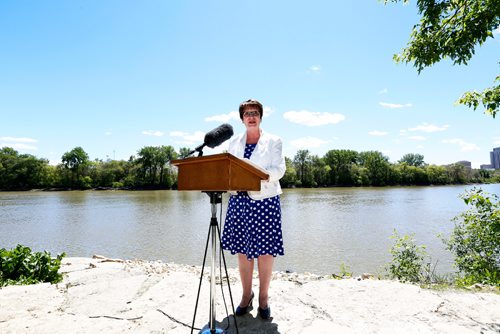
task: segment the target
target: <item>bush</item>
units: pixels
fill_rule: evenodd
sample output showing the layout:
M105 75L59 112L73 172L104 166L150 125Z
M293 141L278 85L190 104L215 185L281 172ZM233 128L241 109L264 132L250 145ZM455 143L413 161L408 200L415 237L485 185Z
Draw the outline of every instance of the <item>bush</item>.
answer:
M123 182L112 182L112 188L123 188L124 186Z
M495 285L500 287L500 203L497 196L488 194L480 189L475 188L466 192L460 196L467 205L472 206L466 211L454 218L455 226L450 236L449 240L445 240L447 247L455 256L454 262L459 271L459 277L457 283L460 285L470 285L476 283Z
M57 283L62 281L63 276L57 272L60 268L62 258L65 256L65 253L59 254L56 258L52 258L49 252L45 251L43 253L39 252L32 252L30 248L18 244L13 250L0 249L0 287L8 285L16 285L33 284L42 282Z
M388 269L390 277L393 279L395 278L403 282L420 283L429 282L429 275L425 274L430 271L430 264L425 264L424 261L427 257L425 246L416 246L414 238L414 234L401 236L395 231L391 237L396 240L390 251L393 260L389 263Z

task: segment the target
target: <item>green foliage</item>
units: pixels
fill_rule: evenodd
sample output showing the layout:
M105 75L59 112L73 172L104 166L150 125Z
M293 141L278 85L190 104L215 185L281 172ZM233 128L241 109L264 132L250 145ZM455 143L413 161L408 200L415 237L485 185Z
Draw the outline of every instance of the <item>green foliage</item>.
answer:
M191 149L186 147L183 147L179 149L178 159L179 157L179 159L183 159L188 157L190 152L191 152Z
M40 188L45 187L49 180L49 170L48 161L45 159L40 159L28 154L20 154L12 148L5 147L0 149L0 189L11 190Z
M490 114L495 117L500 108L500 85L490 87L481 92L473 91L464 93L461 98L457 99L456 103L465 105L469 107L473 107L475 111L481 103L485 109L485 113ZM500 76L497 76L495 80L496 81L500 82Z
M286 170L284 175L282 179L280 181L281 185L286 188L295 186L297 179L297 173L291 159L287 157L285 157Z
M449 239L445 241L449 250L454 254L455 264L459 271L460 276L458 284L470 285L474 283L480 283L500 286L500 203L498 197L484 192L480 189L475 188L466 192L460 196L470 208L458 216L454 218L455 226Z
M358 178L355 172L354 174L352 169L357 163L359 159L359 153L355 151L351 150L329 150L324 157L325 163L330 167L329 174L329 180L330 184L341 185L351 185L357 182ZM359 185L364 184L363 182L360 182Z
M388 267L389 274L392 279L397 279L403 282L420 283L427 282L429 281L428 277L430 276L424 273L430 271L430 265L424 263L425 259L428 257L424 246L416 246L414 238L414 234L409 235L399 236L395 230L391 238L395 239L395 242L390 250L392 256L392 260Z
M489 38L493 38L493 32L500 24L500 1L496 0L417 0L418 11L421 16L420 22L415 25L411 33L410 41L400 54L393 56L396 62L412 63L419 73L424 69L446 58L450 58L454 64L466 64L474 56L476 45L482 45ZM500 108L500 85L486 89L482 92L466 92L457 102L476 109L481 103L485 108L485 112L494 117ZM387 0L383 2L401 2L408 3L410 0Z
M312 168L312 164L313 158L309 151L310 150L298 150L295 156L293 161L297 174L297 178L301 187L309 187L313 186L314 182L313 172Z
M138 151L139 158L136 161L138 166L137 173L138 183L144 186L157 186L167 188L171 187L174 182L172 175L172 171L169 164L170 161L177 158L177 154L172 146L161 146L159 147L147 146Z
M405 163L409 166L420 167L425 166L424 156L421 154L408 153L403 156L398 162L400 164Z
M46 251L42 252L32 252L30 248L18 244L16 247L10 250L0 249L0 286L32 284L43 282L56 283L62 281L63 277L58 271L60 268L62 258L65 256L65 253L59 254L56 258L52 258L50 254Z
M343 262L342 261L339 267L340 269L339 276L344 278L347 277L352 277L353 273L348 265Z
M23 155L11 148L0 148L0 190L22 190L40 188L86 189L95 188L170 189L176 186L177 178L176 171L169 163L180 155L170 146L160 147L145 147L138 151L138 157L131 156L129 160L99 160L89 161L88 156L82 148L76 148L65 154L65 162L56 166L48 165L47 159L38 159L30 155ZM370 186L403 185L430 185L476 183L500 183L500 171L467 170L464 166L457 164L446 166L426 165L423 161L423 156L416 154L406 154L396 163L390 163L382 153L377 151L358 152L351 150L330 150L322 157L312 154L307 150L299 150L293 159L285 157L286 167L285 176L280 180L282 187Z
M68 171L63 178L63 182L66 187L75 188L88 188L88 179L85 179L86 174L88 173L89 163L89 158L88 154L84 151L82 147L76 147L70 151L63 154L61 158L64 168Z
M368 151L359 153L359 158L360 164L368 169L368 172L371 183L370 185L379 186L383 186L389 184L390 165L387 157L380 152L376 151Z

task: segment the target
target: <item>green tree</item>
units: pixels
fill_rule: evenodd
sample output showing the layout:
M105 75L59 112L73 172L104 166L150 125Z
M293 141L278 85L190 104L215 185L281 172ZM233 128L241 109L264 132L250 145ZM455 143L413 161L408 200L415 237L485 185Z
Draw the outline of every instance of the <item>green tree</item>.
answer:
M424 156L420 154L408 153L403 156L398 162L399 163L405 163L409 166L422 167L425 165L424 158Z
M387 185L389 180L388 176L390 175L390 165L388 161L388 157L384 156L381 152L375 151L366 151L360 153L359 156L360 165L368 169L368 172L370 181L370 185L378 186L382 186Z
M371 185L371 182L368 168L356 164L352 164L351 166L350 173L351 176L353 181L353 185L360 186L367 186Z
M177 154L172 146L161 146L159 149L158 156L157 165L159 169L159 184L169 187L173 184L172 176L172 172L170 164L170 161L176 159L178 155Z
M189 156L189 154L191 150L192 149L185 147L183 147L179 149L178 157L181 159L183 159Z
M9 190L21 190L45 187L48 183L48 160L44 159L40 159L30 154L20 154L12 148L6 147L0 149L0 189Z
M424 167L426 172L429 183L435 185L442 185L450 183L449 180L447 170L444 166L430 165Z
M316 155L315 155L311 157L311 163L313 178L313 186L324 186L328 185L328 180L329 176L330 168L325 162L323 158L321 158Z
M324 159L325 162L330 168L329 172L330 176L329 184L334 185L352 185L356 183L352 172L353 165L357 163L359 157L359 153L355 151L351 150L330 150L325 154Z
M305 187L310 187L313 185L312 162L312 157L309 150L298 150L295 156L293 161L297 174L298 181L300 182L300 186Z
M474 56L476 45L482 45L489 38L493 38L493 32L500 24L500 1L496 0L417 0L418 11L421 16L420 22L414 26L411 34L410 41L400 54L393 56L396 62L412 63L419 73L424 69L446 58L450 58L454 64L466 64ZM466 92L456 102L476 109L481 103L485 109L485 113L495 116L500 107L500 75L494 80L497 84L480 92ZM387 0L383 2L400 2L409 3L409 0Z
M172 173L170 167L169 162L177 157L177 154L172 146L162 146L158 147L149 146L141 148L138 153L139 158L135 161L139 166L140 177L142 185L151 186L169 187L173 184Z
M449 183L456 184L462 184L466 183L467 179L467 172L466 167L460 164L453 164L449 166L446 167L447 171Z
M158 151L158 147L149 146L141 148L138 152L138 157L136 161L140 167L139 172L140 170L140 178L144 184L154 185L156 180L157 171L156 166L156 156Z
M82 187L88 187L88 181L84 177L87 171L89 164L89 157L82 147L76 147L68 152L64 153L61 159L64 167L70 171L70 186Z
M280 181L281 185L286 188L289 187L295 186L297 179L297 174L295 168L291 159L287 157L285 157L286 170L284 175L282 179Z
M428 176L424 168L418 167L412 166L414 165L409 165L405 162L404 162L397 165L396 169L399 171L400 181L399 183L405 185L425 185L429 184Z
M128 174L129 166L129 162L122 160L108 160L104 162L102 161L96 161L91 164L95 166L94 174L91 174L92 179L94 182L94 186L99 187L121 187L124 185L124 181Z

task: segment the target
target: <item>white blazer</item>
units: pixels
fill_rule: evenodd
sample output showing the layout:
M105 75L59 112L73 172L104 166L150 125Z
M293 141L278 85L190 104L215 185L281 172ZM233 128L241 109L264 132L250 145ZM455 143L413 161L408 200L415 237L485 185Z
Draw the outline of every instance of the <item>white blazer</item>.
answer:
M285 160L282 151L282 142L279 137L265 132L261 130L260 138L249 160L253 163L266 170L270 177L268 181L261 181L261 191L248 191L249 197L255 200L260 200L282 194L282 190L279 181L284 176L286 169ZM239 158L243 159L246 142L246 132L233 137L229 142L228 152ZM231 192L233 196L237 192Z

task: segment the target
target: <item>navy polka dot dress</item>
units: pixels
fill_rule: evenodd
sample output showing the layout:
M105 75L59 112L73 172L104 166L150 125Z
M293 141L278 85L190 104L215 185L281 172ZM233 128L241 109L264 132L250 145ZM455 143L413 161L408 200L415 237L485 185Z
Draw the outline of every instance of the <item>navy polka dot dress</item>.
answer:
M241 253L246 255L249 260L259 257L261 255L284 255L281 222L281 214L280 199L279 195L261 200L253 200L248 196L246 192L238 192L238 195L231 195L229 200L222 239L222 248L231 251L231 254ZM246 144L244 157L249 158L257 144Z

